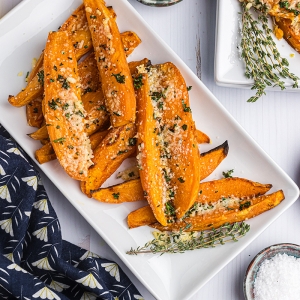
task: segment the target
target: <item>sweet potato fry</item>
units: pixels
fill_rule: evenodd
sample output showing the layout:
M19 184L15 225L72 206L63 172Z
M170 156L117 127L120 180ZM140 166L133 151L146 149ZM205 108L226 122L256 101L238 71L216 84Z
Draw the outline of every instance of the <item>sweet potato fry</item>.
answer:
M122 33L121 37L123 46L124 46L125 55L128 56L132 53L137 46L141 43L141 40L135 32L130 31L126 31Z
M91 192L100 188L103 183L111 176L126 158L132 154L135 150L135 146L136 140L134 137L136 134L136 129L135 124L130 123L120 127L109 130L108 134L105 137L97 148L95 149L93 161L94 165L88 170L88 177L86 181L81 182L81 190L87 195L91 198Z
M228 201L226 200L219 203L216 209L212 208L211 204L204 206L195 214L196 208L195 210L191 209L191 214L182 220L167 226L162 226L156 221L153 213L150 207L146 206L134 211L128 215L128 224L129 228L133 228L146 225L151 226L163 231L170 230L170 231L182 229L189 223L193 226L189 229L197 231L220 227L225 223L232 223L242 221L253 217L279 204L284 198L283 192L281 190L269 195L257 196L257 197ZM226 201L225 205L220 206L220 203L224 202ZM202 207L198 205L198 209ZM257 206L260 203L264 204Z
M44 146L39 149L35 151L35 157L40 164L42 164L56 159L57 158L51 143L49 141L45 142ZM107 135L108 131L103 131L101 132L99 131L90 136L91 150L95 150L98 145L99 145L106 135ZM44 140L40 141L43 143Z
M44 54L45 86L44 113L45 118L50 139L58 160L69 176L78 180L82 180L87 179L88 169L91 164L92 152L89 139L85 131L85 111L81 101L76 57L73 48L72 42L68 37L68 32L53 32L49 34Z
M34 127L40 128L44 120L44 118L42 110L42 97L39 97L37 98L26 105L26 116L28 125Z
M140 171L141 184L145 193L145 197L150 205L157 220L162 224L167 225L167 220L168 218L165 213L165 204L167 196L165 187L166 183L163 172L163 166L160 158L161 154L160 148L156 145L159 143L156 131L157 127L157 122L154 117L154 110L150 94L150 87L148 83L148 75L144 74L141 79L142 85L137 91L137 112L138 110L137 119L138 143L139 153L137 157Z
M42 140L49 139L49 137L47 127L46 125L43 126L34 132L30 134L27 135L33 139L38 140Z
M105 123L109 121L109 116L106 109L104 98L103 94L101 90L100 90L96 92L85 93L87 94L82 95L82 100L84 108L86 111L86 120L85 125L86 129L85 130L89 136L103 127Z
M162 231L176 231L181 229L179 228L184 228L188 224L192 224L188 231L201 231L219 227L226 223L231 223L240 222L258 216L264 212L269 210L280 204L285 198L283 191L280 190L271 194L261 196L247 200L242 201L239 205L239 208L230 210L227 213L223 212L212 214L204 215L197 215L194 217L187 218L183 221L166 227L161 226L158 222L150 225L150 226Z
M226 140L223 144L207 152L203 153L200 154L201 157L200 162L200 168L202 173L201 176L202 180L210 175L217 167L226 157L228 153L229 149L228 143Z
M131 75L126 59L126 57L117 25L115 21L111 16L109 11L105 5L105 2L100 0L84 0L85 9L90 30L92 36L93 44L97 45L94 49L98 68L102 84L102 89L105 96L107 108L110 114L112 127L117 127L135 121L136 102Z
M107 188L101 188L97 190L92 191L92 197L97 200L102 202L113 203L117 204L118 203L129 202L141 200L144 200L144 193L141 185L139 180L137 179L136 178L137 183L133 180L128 181L124 183L115 185ZM131 195L133 191L134 195Z
M199 130L196 129L194 133L198 144L210 143L210 139L209 136L208 136L203 132Z
M35 151L35 157L37 161L41 164L51 161L56 159L56 155L53 148L51 143L49 142L39 149Z

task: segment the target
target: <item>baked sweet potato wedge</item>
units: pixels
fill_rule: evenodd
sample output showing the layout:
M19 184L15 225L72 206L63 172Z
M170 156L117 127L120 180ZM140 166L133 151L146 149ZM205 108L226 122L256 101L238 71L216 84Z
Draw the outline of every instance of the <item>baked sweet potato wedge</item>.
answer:
M232 223L244 221L250 219L259 215L275 207L281 203L285 198L283 191L280 190L268 195L259 196L255 198L244 200L237 204L237 208L233 205L231 210L223 211L219 211L215 213L205 214L200 214L193 217L186 218L185 220L181 222L175 223L166 227L161 226L158 222L150 225L150 226L162 231L177 231L181 229L186 227L187 223L191 225L187 231L201 231L219 227L226 223Z
M138 153L137 158L140 171L140 178L143 191L145 192L145 196L157 220L163 225L167 225L169 216L166 215L165 210L165 203L169 201L170 189L169 191L164 173L165 166L161 160L161 151L159 146L159 137L156 131L158 126L157 121L153 116L155 112L152 104L152 100L150 96L150 87L148 81L148 74L143 74L141 80L142 85L140 87L136 92L137 98L137 120L138 142Z
M257 196L250 198L236 198L236 197L220 199L220 201L216 203L209 203L205 205L199 204L198 201L195 205L183 219L167 226L161 226L156 220L150 207L148 206L143 207L129 214L127 220L129 228L133 228L148 225L163 231L176 231L186 227L187 224L191 224L190 230L199 231L219 227L226 223L233 223L249 219L279 204L285 198L283 193L281 190L269 195Z
M109 120L109 116L106 109L105 102L103 94L101 90L100 90L96 92L85 93L87 94L82 95L82 100L84 108L86 112L86 121L85 123L86 131L89 136L103 127Z
M51 143L49 141L48 143L44 145L39 149L38 148L35 152L35 157L37 161L41 164L54 160L57 158Z
M110 114L111 123L114 128L135 121L136 104L133 84L120 34L114 18L112 18L110 13L106 6L104 1L100 0L84 0L85 9L89 26L93 41L96 60L101 80L103 93L105 97L107 109Z
M56 159L57 158L51 143L48 140L41 148L36 150L35 153L35 157L40 164L42 164ZM99 145L106 135L107 135L108 131L103 131L101 132L99 131L90 136L91 150L95 150L98 145Z
M47 127L48 126L44 125L43 126L34 132L30 134L27 135L33 139L38 140L42 140L49 139L49 135L48 132Z
M92 191L92 198L102 202L113 203L117 204L119 203L128 202L132 202L140 200L145 200L144 197L144 193L139 179L134 179L136 180L131 180L124 182L126 183L119 184L106 188L101 188L97 190Z
M203 132L197 129L196 129L194 133L198 144L202 144L206 143L207 144L211 142L211 141L208 135L207 135Z
M49 34L44 53L45 87L44 110L44 114L51 143L58 159L60 163L69 176L77 180L86 180L88 173L88 169L92 164L92 152L89 139L85 131L85 111L81 100L77 64L72 42L68 37L68 32L53 32Z
M117 128L110 129L105 137L96 149L95 148L93 161L94 165L89 168L87 180L81 182L81 189L87 196L91 197L91 192L100 188L103 183L112 175L125 159L131 155L135 150L136 139L135 138L136 132L136 128L135 124L129 123L129 124L121 126Z
M37 98L26 105L26 116L28 125L34 127L40 128L42 126L44 119L43 113L42 110L42 97L39 97Z

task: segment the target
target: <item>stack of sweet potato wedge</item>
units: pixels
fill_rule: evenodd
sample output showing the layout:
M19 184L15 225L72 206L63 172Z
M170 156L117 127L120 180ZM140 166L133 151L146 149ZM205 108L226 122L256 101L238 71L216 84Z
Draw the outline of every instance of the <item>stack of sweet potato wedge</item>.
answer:
M211 181L204 181L220 164L227 156L229 149L227 141L221 145L205 153L200 153L198 144L210 143L210 138L204 133L196 129L192 116L187 86L178 68L171 61L153 66L148 58L139 61L127 62L127 58L141 42L140 38L133 32L120 33L116 21L116 13L101 0L84 0L84 4L80 6L58 30L49 34L45 49L28 78L28 84L17 96L9 96L8 102L17 107L26 106L27 124L39 128L28 136L39 141L44 145L34 153L38 162L45 163L57 158L69 176L80 181L81 192L101 202L119 204L125 202L144 201L149 204L129 214L127 225L131 228L147 225L163 230L178 230L189 224L189 230L203 230L251 218L279 204L284 198L283 192L279 191L265 195L271 188L272 184L262 184L241 178L227 178ZM136 156L136 164L118 175L125 182L106 188L102 187L104 182L118 169L125 159Z

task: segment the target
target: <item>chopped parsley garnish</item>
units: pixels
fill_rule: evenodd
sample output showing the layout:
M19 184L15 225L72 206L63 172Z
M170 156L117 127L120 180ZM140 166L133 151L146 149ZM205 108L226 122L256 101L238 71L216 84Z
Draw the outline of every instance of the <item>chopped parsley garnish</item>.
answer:
M98 18L94 15L90 15L90 19L95 19Z
M74 48L77 48L78 46L78 42L77 42L73 44ZM64 54L64 53L63 52L63 54Z
M222 172L222 173L225 179L226 178L232 178L232 175L234 171L234 169L230 169L232 170L228 170L227 172Z
M88 47L88 45L85 45L84 48L87 49Z
M129 173L128 176L130 177L134 177L135 175L135 173L133 171ZM145 192L144 191L144 193L145 193Z
M117 116L121 116L121 114L117 112L113 112L113 114Z
M54 82L55 80L51 78L50 77L50 82Z
M72 60L72 58L70 57L67 58L70 60Z
M156 101L156 102L162 98L166 99L165 98L167 97L162 93L164 92L154 92L150 94L152 100Z
M281 8L286 8L286 10L289 6L289 2L287 1L280 1L279 4Z
M66 78L65 78L61 75L59 74L57 78L57 82L58 81L63 85L61 86L65 89L69 89L70 87L69 83Z
M56 101L53 99L50 101L52 102L48 101L48 103L49 107L54 110L56 110L58 105Z
M132 146L136 145L137 141L137 138L129 138L128 143L131 147Z
M58 125L57 124L56 129L60 129L60 126Z
M66 138L64 137L60 137L62 138L59 138L55 140L53 140L54 143L58 143L63 144L65 142Z
M192 88L192 86L188 86L187 89L187 91L190 91Z
M63 110L67 110L69 106L69 104L67 103L63 105L62 108Z
M107 111L106 108L106 106L102 105L100 105L98 109L97 107L97 110Z
M123 84L125 83L125 75L121 75L121 73L117 73L119 74L114 74L110 75L115 77L117 82Z
M147 196L149 194L145 191L143 191L144 196Z
M140 74L133 79L133 84L135 89L140 89L143 85L142 78L143 80L143 76L144 75Z
M92 92L93 90L89 87L85 89L84 90L84 94L89 93L87 92Z
M74 149L75 148L71 145L66 146L70 149Z
M114 199L119 199L120 193L119 192L117 193L112 193Z
M249 201L246 202L242 204L240 204L239 209L240 211L250 207L251 206L251 202Z
M187 106L184 102L184 100L182 100L182 105L184 113L185 112L191 112L191 108Z
M185 181L182 177L178 177L180 178L177 178L180 183L184 183Z
M44 84L44 70L42 70L37 73L38 78L38 82L43 86Z
M168 215L174 216L175 214L175 209L171 202L169 200L167 203L166 201L165 208L165 213Z
M187 129L187 125L185 123L183 126L182 124L182 128L185 132Z
M55 64L53 68L56 72L57 70L57 68Z
M79 112L78 110L75 114L80 116L84 118L85 117L83 113L79 110Z
M25 78L27 79L29 75L29 71L28 71Z

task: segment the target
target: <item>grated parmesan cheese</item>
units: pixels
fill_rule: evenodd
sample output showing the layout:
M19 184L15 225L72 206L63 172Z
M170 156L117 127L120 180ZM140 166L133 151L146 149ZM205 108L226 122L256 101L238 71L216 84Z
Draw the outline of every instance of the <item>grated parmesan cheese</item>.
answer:
M300 293L300 259L295 258L294 256L290 256L286 254L282 254L278 253L273 258L264 261L260 267L256 278L254 284L254 292L255 300L298 300Z

